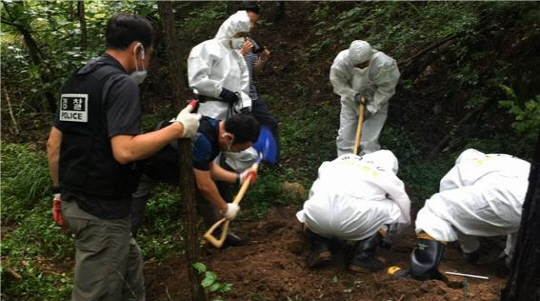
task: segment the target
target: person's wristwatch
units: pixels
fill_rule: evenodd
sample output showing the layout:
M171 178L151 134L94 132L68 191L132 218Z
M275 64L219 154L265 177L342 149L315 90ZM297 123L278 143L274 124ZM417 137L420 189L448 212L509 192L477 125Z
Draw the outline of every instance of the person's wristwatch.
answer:
M58 186L53 186L51 189L52 194L57 194L61 193L61 188Z

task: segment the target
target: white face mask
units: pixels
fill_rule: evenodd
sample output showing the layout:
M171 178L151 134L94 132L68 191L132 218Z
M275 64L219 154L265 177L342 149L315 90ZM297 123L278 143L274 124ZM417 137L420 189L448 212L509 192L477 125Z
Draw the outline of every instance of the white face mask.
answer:
M147 71L144 67L144 59L145 57L144 48L141 43L137 44L142 48L141 55L143 62L142 70L139 70L138 67L136 56L136 48L134 48L134 58L136 70L130 74L130 77L134 78L137 83L137 84L141 84L147 76Z
M231 47L234 49L238 50L242 49L243 46L245 42L245 39L242 37L238 38L232 38L231 41Z

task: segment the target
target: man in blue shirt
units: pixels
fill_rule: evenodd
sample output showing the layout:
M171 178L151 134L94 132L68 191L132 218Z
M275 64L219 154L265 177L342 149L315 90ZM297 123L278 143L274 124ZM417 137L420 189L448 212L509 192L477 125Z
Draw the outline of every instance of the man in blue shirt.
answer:
M232 116L225 121L221 121L207 117L202 118L196 135L192 138L193 146L193 167L198 189L205 200L199 202L198 207L208 228L223 216L229 219L234 219L239 211L238 205L227 202L220 193L214 181L243 184L249 174L254 174L252 184L256 181L257 170L251 167L240 174L223 168L215 162L216 157L223 151L238 152L251 147L257 141L260 130L259 124L253 116L241 114ZM157 182L177 184L179 180L177 165L177 145L171 144L155 155L141 162L141 168L144 175L138 189L134 194L134 200L132 210L132 234L135 236L141 224L145 206L150 196L151 191ZM230 232L225 245L239 245L244 241Z

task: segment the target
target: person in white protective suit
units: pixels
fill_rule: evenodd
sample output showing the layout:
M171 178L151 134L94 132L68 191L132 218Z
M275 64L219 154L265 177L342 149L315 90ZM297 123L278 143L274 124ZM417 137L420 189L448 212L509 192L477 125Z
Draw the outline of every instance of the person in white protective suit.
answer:
M199 114L220 120L225 120L233 115L241 113L250 114L252 103L249 93L249 72L243 56L238 52L243 46L251 28L251 21L249 15L244 9L230 16L220 27L214 39L208 40L199 44L192 49L188 58L188 76L189 86L199 94L200 101ZM223 158L219 157L215 160L222 162L223 167L239 172L245 171L254 164L258 156L257 151L252 147L238 153L222 152ZM228 189L225 184L217 183L222 194L229 194Z
M245 61L238 51L243 47L245 41L244 37L248 35L250 28L250 19L246 11L238 11L223 22L214 39L208 40L199 44L192 49L188 58L188 74L189 86L197 91L202 99L199 110L199 114L223 121L232 115L242 111L249 112L251 105L251 99L249 95L249 74Z
M504 251L507 265L511 261L516 237L520 224L522 207L527 190L530 167L529 163L513 156L502 154L485 154L474 149L468 149L459 156L454 167L443 177L440 183L440 192L433 195L419 212L416 221L417 245L411 257L411 267L407 270L394 269L391 273L403 276L410 275L417 280L444 279L437 268L441 260L446 243L458 240L464 255L464 259L470 263L476 263L478 256L479 243L476 236L490 236L507 235L507 243Z
M331 239L347 240L356 242L354 256L348 268L353 271L378 270L384 269L384 264L374 257L374 253L383 240L390 240L400 235L405 226L410 225L410 200L404 188L404 183L397 177L398 161L392 152L387 150L382 150L361 156L350 154L341 156L330 162L324 162L319 169L318 179L314 182L309 194L309 198L304 204L303 209L297 213L297 218L307 228L306 232L311 245L311 252L307 260L308 267L315 267L329 262L331 258L329 243Z
M335 93L341 96L340 126L336 140L338 156L353 152L359 115L359 106L361 99L365 96L366 106L363 133L360 146L364 153L370 153L380 149L378 139L387 117L389 99L394 95L396 86L399 80L400 76L396 61L382 52L372 48L367 41L357 40L351 43L349 49L341 51L334 60L330 72L330 79Z

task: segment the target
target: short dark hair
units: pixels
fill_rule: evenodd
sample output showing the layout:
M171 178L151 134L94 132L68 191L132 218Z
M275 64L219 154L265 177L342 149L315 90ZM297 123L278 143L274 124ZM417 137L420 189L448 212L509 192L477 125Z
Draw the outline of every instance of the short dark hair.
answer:
M108 49L116 49L123 50L129 47L130 44L135 41L140 41L145 48L151 48L153 41L153 29L149 21L145 17L123 13L117 13L108 20L106 31L106 45Z
M260 124L253 116L249 115L242 114L238 114L231 117L226 120L224 125L226 131L231 133L234 135L234 139L233 143L257 142L260 134Z
M252 1L243 1L241 5L240 6L239 10L243 10L254 13L259 14L260 8L258 4L256 2Z

